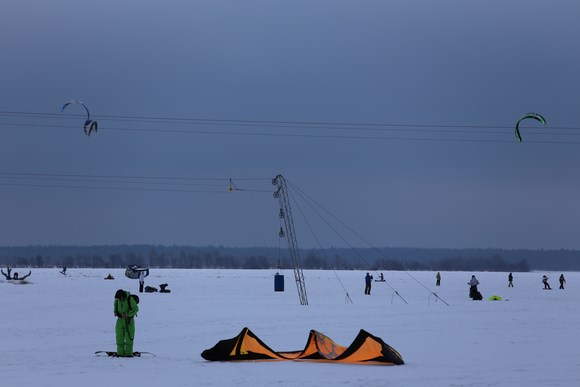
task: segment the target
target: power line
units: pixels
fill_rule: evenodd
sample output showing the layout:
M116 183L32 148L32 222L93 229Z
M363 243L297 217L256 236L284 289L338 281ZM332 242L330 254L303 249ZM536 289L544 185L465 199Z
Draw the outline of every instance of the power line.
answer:
M474 128L485 129L489 128L502 129L513 129L513 126L499 125L463 124L420 124L398 123L372 123L350 122L322 121L309 121L275 120L241 119L222 119L193 117L189 118L179 117L126 116L120 115L94 115L95 118L104 119L143 122L186 123L197 122L203 123L243 124L260 125L279 125L302 126L329 126L333 128L342 127L405 127L428 128ZM79 115L48 113L25 112L11 111L0 111L0 115L31 117L58 118L66 117L71 118L84 117L84 115ZM552 128L556 129L575 130L580 130L580 127L573 127L561 126Z
M195 193L219 193L228 194L228 191L219 190L197 190L175 189L164 188L164 189L149 188L129 187L122 187L100 186L80 186L68 185L46 184L38 184L16 183L0 183L0 186L25 187L46 188L57 188L76 189L105 190L128 191L138 191L161 192L172 192Z
M304 198L308 198L307 202L311 207L343 241L368 265L368 262L353 248L337 231L310 203L312 203L332 217L336 221L356 236L371 248L377 252L380 256L386 259L387 257L377 248L367 240L324 207L301 190L291 182L288 184L299 193ZM447 305L450 305L430 289L410 274L407 270L402 270L405 274L416 282L431 294ZM393 291L399 297L406 303L407 303L401 295L387 282L387 284Z
M205 135L247 136L281 137L292 138L350 140L393 141L459 142L490 143L514 143L514 140L503 140L494 138L467 138L466 135L484 135L488 136L502 134L511 135L512 126L466 124L462 125L446 124L372 123L307 121L259 120L165 117L103 115L97 117L101 119L125 122L137 122L153 124L223 126L248 127L255 131L228 130L192 129L113 127L101 127L101 131L113 131L161 133L166 134L171 133ZM552 136L574 136L579 134L580 127L568 127L564 126L552 127L547 132L545 127L539 127L532 126L526 129L531 135ZM46 119L77 119L83 115L76 115L11 111L0 111L0 116L25 118ZM349 131L358 133L365 132L395 132L415 135L402 137L367 135L322 134L318 133L296 133L296 130L307 130L314 131ZM3 122L0 126L9 127L65 128L78 129L78 126L69 126L33 123ZM556 144L579 145L580 141L556 140L526 140L525 143L544 144ZM457 135L461 138L437 137L424 137L423 134L434 134ZM287 132L260 131L272 129L283 130Z
M164 180L194 180L217 181L229 181L231 178L219 178L197 177L175 176L176 177L162 176L132 175L101 175L79 174L44 173L16 172L0 172L0 176L38 176L61 177L97 178L107 178L130 179L141 179ZM262 178L251 177L249 178L237 178L234 180L266 180L270 182L271 178Z
M289 184L302 198L309 206L327 225L357 256L368 266L370 266L369 262L340 234L336 228L332 226L328 220L315 208L313 204L314 204L321 208L325 211L330 214L326 209L320 205L292 183L290 181ZM408 303L391 284L387 281L384 282L390 287L393 292L393 294L398 296L406 304ZM344 225L345 227L344 223L340 222Z
M396 124L391 127L379 128L343 127L331 127L327 126L313 127L272 126L262 126L267 129L276 128L297 129L334 130L349 131L395 132L418 133L438 133L461 134L501 134L512 133L505 130L465 130L433 129L424 129L402 128ZM202 132L198 131L169 129L154 129L134 128L112 127L105 127L100 130L135 131L156 131L160 132L195 133L215 133L219 134L221 132L209 131ZM29 123L0 122L0 125L19 127L37 127L78 129L78 126L66 125L53 125ZM580 135L580 133L545 131L547 129L541 128L525 128L532 130L534 135ZM234 126L234 124L212 124L222 126ZM571 128L553 128L559 130L575 130ZM264 135L267 133L255 133L255 135ZM443 126L428 126L434 128L439 128ZM235 125L236 127L243 126L250 126L250 125ZM253 127L263 127L258 125L251 125ZM222 132L229 135L232 132ZM456 128L465 128L465 126L459 127ZM492 129L499 128L494 126ZM503 129L512 129L507 127Z
M166 129L130 128L106 128L101 127L98 131L115 131L160 133L167 134L171 133L190 134L237 136L250 136L298 138L319 139L354 140L402 141L443 142L470 143L498 143L511 144L515 142L514 140L484 139L454 138L412 137L399 137L347 135L310 134L286 133L251 132L229 131L192 130ZM80 129L80 126L47 125L43 124L1 123L0 126L48 128L69 129ZM539 144L555 144L576 145L580 144L580 141L532 140L525 140L526 143ZM547 133L535 133L533 134L552 135L577 135L568 133ZM454 134L472 134L469 132L464 132L453 131Z
M319 239L313 229L310 223L307 219L298 202L292 197L292 199L299 211L304 221L308 227L313 237L318 245L321 252L327 262L329 262L328 258L326 255L325 251L322 246ZM346 302L353 303L348 292L345 287L337 273L335 269L332 266L331 269L343 290L345 294L345 298ZM287 193L290 195L290 192Z
M139 180L135 181L129 180L125 181L119 180L88 179L62 178L58 177L54 178L46 177L26 177L25 180L40 181L70 181L82 183L105 183L120 184L118 183L137 185L137 184L158 185L164 185L185 186L189 187L193 186L214 187L223 187L223 185L218 184L196 183L169 182L151 181L143 181ZM0 179L11 179L13 180L22 179L22 177L14 176L0 176Z
M174 177L162 176L128 175L100 175L78 174L15 172L0 172L0 181L10 181L0 183L1 186L45 188L60 188L134 191L168 192L203 193L230 193L229 184L233 179L200 177L190 177L178 176ZM272 192L271 190L243 187L235 190L251 192ZM270 181L270 178L240 178L235 181L251 182L256 181ZM208 187L205 189L187 189L187 187ZM63 181L76 183L76 185L62 183ZM219 187L222 189L211 189ZM223 184L216 183L221 181Z

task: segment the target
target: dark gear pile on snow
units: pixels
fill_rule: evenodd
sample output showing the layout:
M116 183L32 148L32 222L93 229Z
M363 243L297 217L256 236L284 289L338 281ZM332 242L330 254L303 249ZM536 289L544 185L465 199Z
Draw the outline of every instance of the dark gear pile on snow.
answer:
M149 286L145 286L144 292L145 291L147 293L151 293L158 292L158 289L155 287Z

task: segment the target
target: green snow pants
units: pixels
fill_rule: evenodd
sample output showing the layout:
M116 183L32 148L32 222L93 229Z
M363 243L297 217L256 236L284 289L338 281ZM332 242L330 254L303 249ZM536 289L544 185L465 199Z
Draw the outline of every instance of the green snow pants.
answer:
M133 346L135 331L135 325L134 318L130 318L124 319L119 317L117 320L115 329L116 335L117 355L122 356L133 355Z

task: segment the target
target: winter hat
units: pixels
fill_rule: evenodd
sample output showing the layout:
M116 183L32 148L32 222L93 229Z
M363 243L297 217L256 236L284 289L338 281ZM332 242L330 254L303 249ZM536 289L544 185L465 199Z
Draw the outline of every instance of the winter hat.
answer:
M126 293L123 289L119 289L115 294L115 299L124 299L126 297Z

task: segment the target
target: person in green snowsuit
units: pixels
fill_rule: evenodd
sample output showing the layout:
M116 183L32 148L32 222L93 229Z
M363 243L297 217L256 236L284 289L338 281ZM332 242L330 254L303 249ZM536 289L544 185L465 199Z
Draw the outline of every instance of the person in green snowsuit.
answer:
M126 357L133 357L133 346L135 331L134 317L137 313L139 309L137 304L134 299L130 296L130 292L120 289L115 293L114 310L114 314L117 318L115 330L116 334L117 356Z

